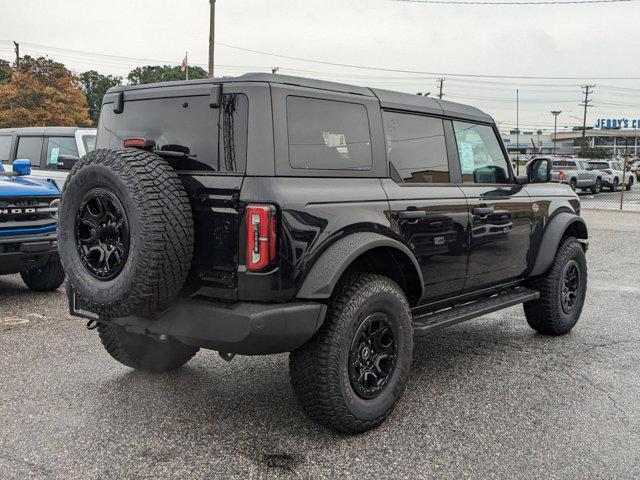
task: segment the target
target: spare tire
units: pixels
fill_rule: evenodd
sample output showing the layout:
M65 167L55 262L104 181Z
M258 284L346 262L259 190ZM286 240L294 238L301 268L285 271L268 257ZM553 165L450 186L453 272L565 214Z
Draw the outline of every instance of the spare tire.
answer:
M163 159L154 153L133 149L102 149L86 154L72 169L63 189L59 217L59 252L70 283L87 308L104 317L122 317L130 315L144 315L163 310L172 304L184 284L189 272L193 255L194 236L193 217L188 196L175 170Z

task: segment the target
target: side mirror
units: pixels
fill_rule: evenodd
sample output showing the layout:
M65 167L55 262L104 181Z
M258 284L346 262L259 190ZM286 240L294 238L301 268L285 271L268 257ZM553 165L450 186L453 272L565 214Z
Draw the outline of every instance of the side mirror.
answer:
M552 167L551 160L544 158L534 160L527 165L527 176L529 183L546 183L551 181L551 173Z
M75 165L79 160L79 158L75 156L69 155L60 155L58 158L57 169L60 170L70 171Z
M31 174L31 161L27 159L18 159L13 162L13 172L17 175L22 176L26 176Z

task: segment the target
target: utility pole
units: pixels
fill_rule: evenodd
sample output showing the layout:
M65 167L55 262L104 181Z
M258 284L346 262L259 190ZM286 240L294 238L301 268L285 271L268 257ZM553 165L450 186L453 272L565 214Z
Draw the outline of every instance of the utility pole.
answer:
M517 110L516 113L516 136L517 140L516 141L517 145L516 158L516 174L519 175L519 152L520 154L519 137L520 132L519 125L519 89L517 89L516 92L516 100L517 104L516 106Z
M551 111L550 113L555 116L554 117L554 133L553 148L553 152L554 156L556 154L557 130L557 120L558 116L563 112L559 111Z
M209 47L209 67L208 72L209 78L214 78L214 57L215 35L215 6L216 0L209 0L210 6L210 24Z
M588 97L594 92L592 91L595 87L595 85L583 85L582 87L585 97L584 102L579 104L584 107L583 125L582 138L582 142L583 146L586 146L586 128L587 108L589 108L592 101Z
M15 50L16 58L16 69L19 70L20 66L20 52L19 43L18 43L14 41Z
M439 86L439 92L438 97L440 100L444 96L443 91L443 83L445 79L443 78L436 79Z

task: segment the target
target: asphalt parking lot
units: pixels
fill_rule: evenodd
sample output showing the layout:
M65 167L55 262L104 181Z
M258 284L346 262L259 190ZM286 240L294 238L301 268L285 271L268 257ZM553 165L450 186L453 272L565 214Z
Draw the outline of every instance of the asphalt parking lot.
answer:
M640 326L638 322L640 256L637 248L640 214L584 211L592 236L589 254L589 294L581 321L571 334L560 338L538 336L526 324L521 307L509 309L417 341L411 380L404 397L388 421L376 430L360 436L336 435L309 422L297 408L289 387L286 355L267 357L238 357L228 364L212 352L202 352L182 370L158 376L137 373L113 361L100 345L96 332L86 330L82 322L68 316L63 291L38 295L28 292L16 276L0 277L0 479L51 478L70 479L177 478L410 478L640 478Z

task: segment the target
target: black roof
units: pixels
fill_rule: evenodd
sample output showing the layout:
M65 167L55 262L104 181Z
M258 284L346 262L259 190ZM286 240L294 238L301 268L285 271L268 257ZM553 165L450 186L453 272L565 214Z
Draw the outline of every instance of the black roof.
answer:
M405 93L365 87L308 78L265 73L248 73L238 77L193 80L129 86L117 86L110 89L108 93L132 91L177 86L189 86L238 82L261 82L265 83L298 86L359 95L370 97L378 97L383 107L404 110L420 111L426 113L437 114L483 122L493 123L491 116L474 107L458 103L440 100L434 98Z

